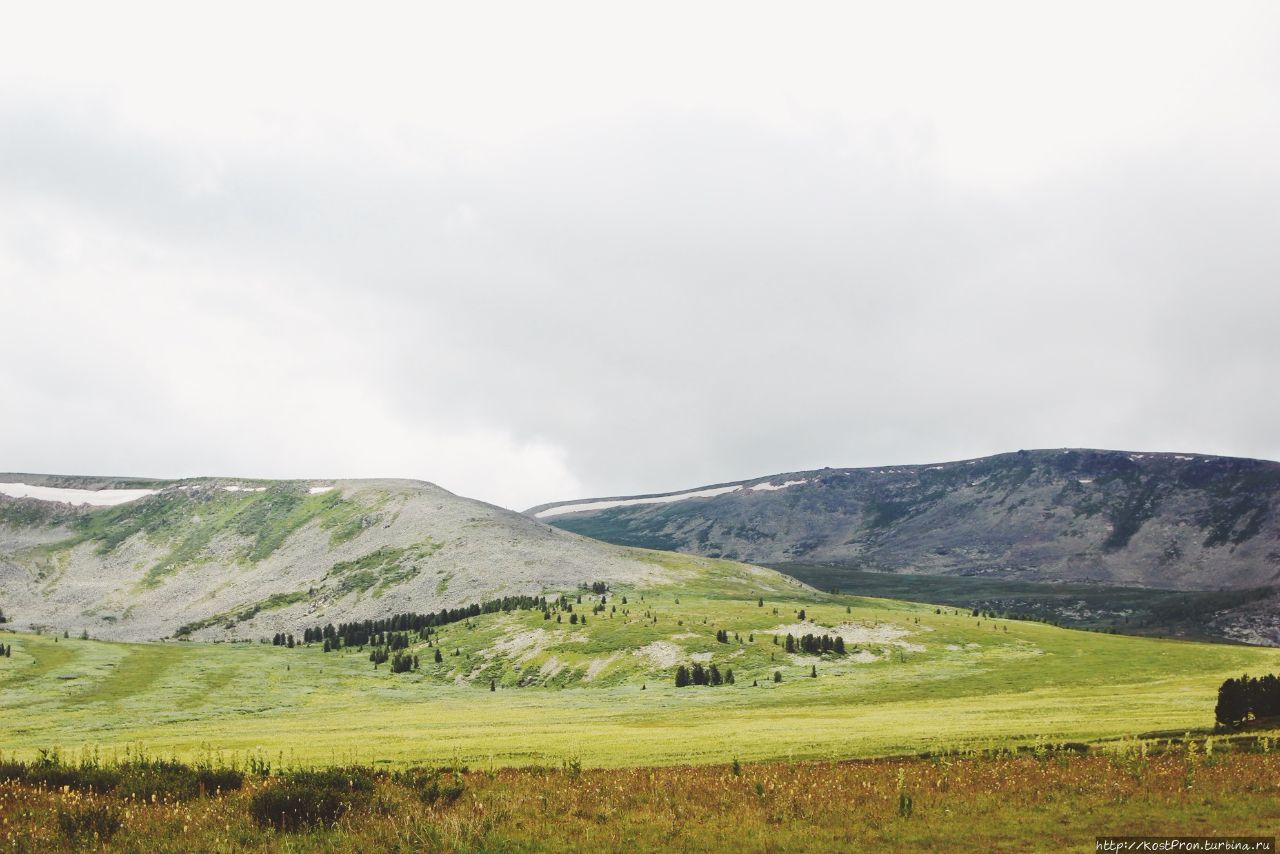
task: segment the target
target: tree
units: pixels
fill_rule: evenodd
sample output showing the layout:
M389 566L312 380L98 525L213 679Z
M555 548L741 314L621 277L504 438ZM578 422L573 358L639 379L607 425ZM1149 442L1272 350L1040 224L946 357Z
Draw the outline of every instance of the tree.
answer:
M726 670L724 677L725 684L731 685L735 684L735 679L733 671L731 668Z
M1235 726L1241 723L1249 716L1249 706L1247 692L1248 675L1239 680L1229 678L1223 682L1219 689L1217 703L1215 709L1215 718L1219 724L1226 726Z
M773 681L776 683L782 683L782 675L779 671L775 671L773 675Z
M816 669L816 665L813 665L811 671L811 675L810 673L811 678L816 678L817 676Z
M710 664L708 671L707 683L711 686L718 686L723 684L723 678L718 668L715 664Z
M677 669L675 676L675 684L677 688L687 687L691 682L690 672L686 666L680 665Z
M786 637L786 641L785 648L787 653L795 653L795 639L789 632Z
M434 661L437 663L442 663L443 659L442 653L437 646L434 653Z
M758 601L758 607L763 607L764 605L763 598L759 596Z
M490 691L492 692L496 692L496 680L491 680L490 687Z

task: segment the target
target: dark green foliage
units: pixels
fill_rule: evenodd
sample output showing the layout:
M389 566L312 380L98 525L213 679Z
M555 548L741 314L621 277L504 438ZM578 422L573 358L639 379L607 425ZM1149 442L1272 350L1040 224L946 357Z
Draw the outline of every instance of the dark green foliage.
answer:
M273 827L280 831L295 832L314 827L331 827L349 811L366 807L371 802L374 788L373 775L367 768L349 767L294 772L254 795L249 806L250 817L261 827Z
M108 843L123 825L123 809L114 803L83 802L68 806L60 807L57 814L57 822L60 833L67 841L94 846L100 843Z
M776 683L782 683L782 676L780 671L775 671L773 675L773 681Z
M1219 724L1226 726L1236 726L1250 719L1267 719L1280 717L1280 678L1273 674L1250 678L1247 674L1238 679L1228 679L1220 686L1215 711L1215 718Z
M691 678L689 670L686 666L681 665L676 669L675 682L675 687L686 687L691 684Z
M438 803L446 805L451 804L458 800L465 791L465 785L460 773L455 770L444 770L416 767L394 773L392 777L394 782L408 789L423 803L430 806Z

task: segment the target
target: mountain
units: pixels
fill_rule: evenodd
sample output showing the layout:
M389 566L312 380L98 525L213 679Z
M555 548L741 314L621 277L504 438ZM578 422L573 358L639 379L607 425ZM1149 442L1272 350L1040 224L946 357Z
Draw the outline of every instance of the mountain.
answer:
M455 495L430 483L406 480L255 481L209 478L176 481L0 474L0 609L20 628L38 627L119 640L172 637L257 639L308 625L459 607L508 595L573 589L593 581L632 585L659 581L679 571L680 559L595 542L507 510ZM774 575L771 571L740 567L740 572Z
M948 463L794 472L659 495L590 499L541 505L526 512L555 526L613 543L674 550L787 568L801 566L938 576L968 576L1024 582L1076 582L1181 591L1255 590L1280 582L1280 464L1268 461L1189 454L1062 449L1019 452ZM834 587L840 575L828 572L824 579ZM1274 626L1274 609L1260 619Z

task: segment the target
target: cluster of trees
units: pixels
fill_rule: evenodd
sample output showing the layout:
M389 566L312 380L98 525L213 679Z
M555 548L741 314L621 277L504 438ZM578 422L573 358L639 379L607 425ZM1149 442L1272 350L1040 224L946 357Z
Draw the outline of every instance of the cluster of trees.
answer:
M272 643L275 646L285 646L289 648L295 648L295 642L293 634L278 633L273 636Z
M715 664L711 664L706 668L699 662L694 662L690 668L680 664L675 675L675 686L679 688L694 685L718 686L724 684L735 684L735 678L731 668L727 669L723 675Z
M304 643L318 643L328 640L331 648L336 649L345 646L381 645L380 640L393 633L415 634L424 640L429 638L432 628L459 622L485 614L519 610L540 609L548 613L548 601L542 596L508 596L454 609L443 609L434 613L404 613L385 618L309 628L304 631Z
M0 644L0 656L8 658L11 658L12 654L12 648L11 644L7 645Z
M811 654L822 654L831 653L837 655L844 655L846 651L845 643L842 637L825 635L817 636L808 633L797 640L793 635L787 634L785 644L787 653L801 652Z
M590 588L591 592L595 594L605 594L608 588L605 582L596 581L591 583ZM582 589L587 589L584 584Z
M1280 678L1273 674L1250 678L1247 674L1238 679L1228 678L1219 689L1215 717L1218 723L1227 726L1236 726L1250 719L1280 717Z

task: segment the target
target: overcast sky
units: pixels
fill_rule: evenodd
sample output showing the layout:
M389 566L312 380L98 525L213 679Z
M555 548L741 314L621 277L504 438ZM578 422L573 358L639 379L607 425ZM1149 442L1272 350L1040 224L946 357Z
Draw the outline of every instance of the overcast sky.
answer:
M941 461L1023 448L1078 446L1280 457L1280 3L630 4L314 4L122 4L9 4L0 31L0 470L162 476L410 476L517 509L547 500L670 490L797 469Z

